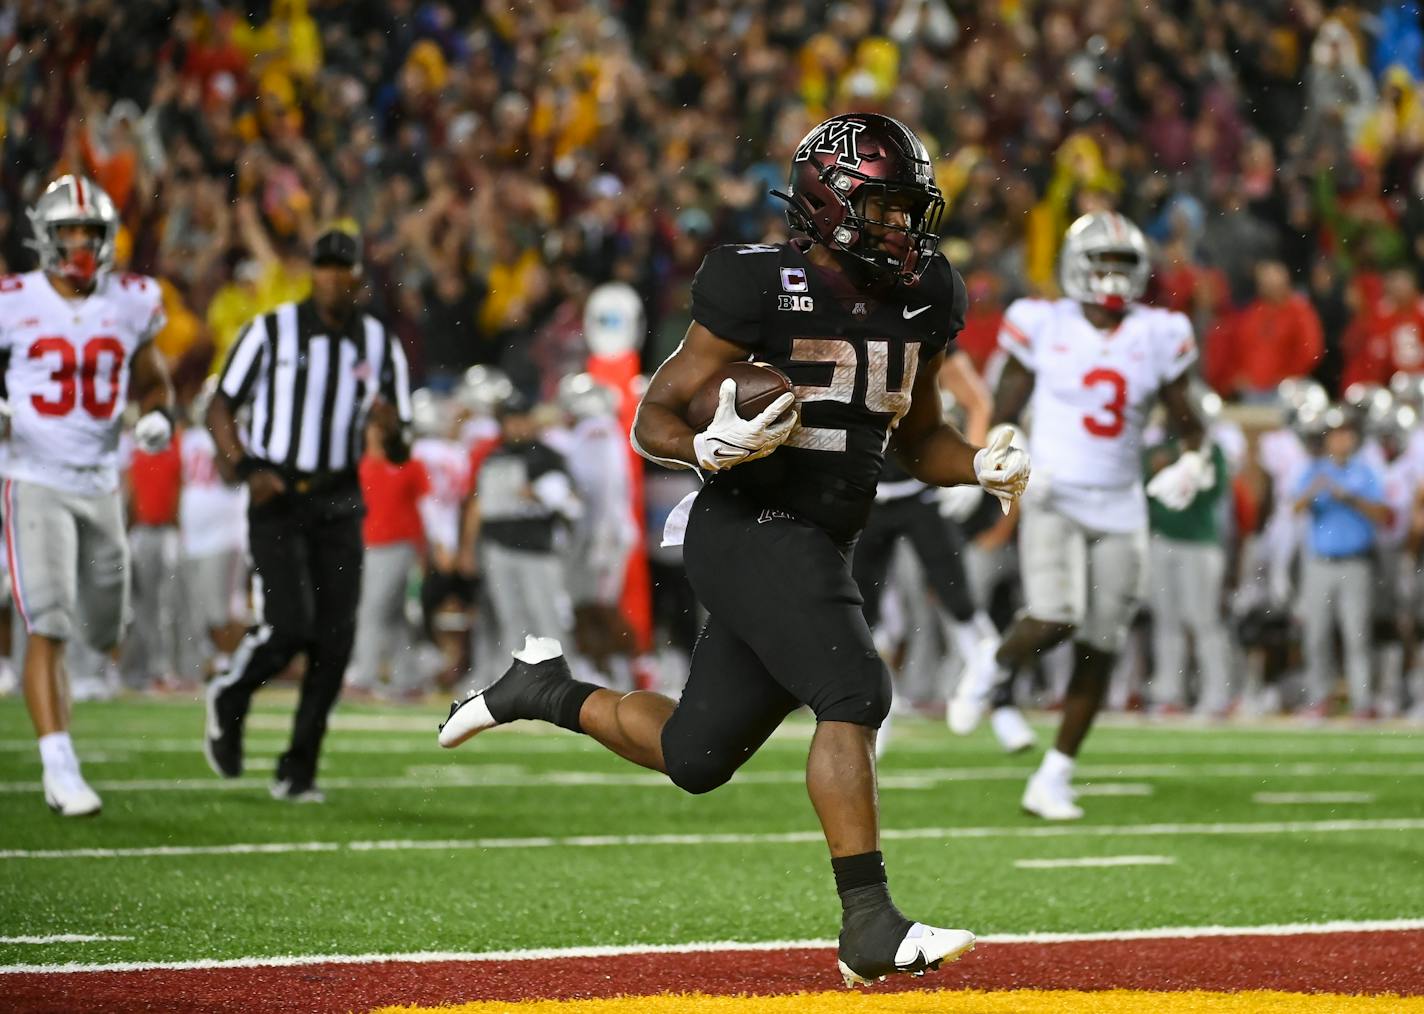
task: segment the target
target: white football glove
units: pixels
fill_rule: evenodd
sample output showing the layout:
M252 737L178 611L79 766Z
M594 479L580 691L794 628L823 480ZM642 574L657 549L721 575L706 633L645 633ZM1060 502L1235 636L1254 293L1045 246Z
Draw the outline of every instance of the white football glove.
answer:
M706 429L694 437L693 444L699 467L705 471L714 472L769 455L793 433L799 424L799 417L793 408L795 397L791 392L783 394L753 419L744 421L738 414L736 408L736 382L729 377L720 385L717 409Z
M173 429L168 417L162 411L152 410L141 417L134 426L134 440L139 449L146 453L156 453L167 447L172 437Z
M1028 484L1030 473L1030 462L1027 452L1012 446L1017 429L1009 424L1002 424L989 431L987 445L976 453L973 464L976 478L981 486L999 499L1002 510L1006 515L1014 500L1021 496Z
M1159 471L1146 485L1146 493L1171 510L1179 511L1188 507L1200 492L1210 489L1216 482L1215 470L1210 461L1199 451L1184 451L1175 462Z

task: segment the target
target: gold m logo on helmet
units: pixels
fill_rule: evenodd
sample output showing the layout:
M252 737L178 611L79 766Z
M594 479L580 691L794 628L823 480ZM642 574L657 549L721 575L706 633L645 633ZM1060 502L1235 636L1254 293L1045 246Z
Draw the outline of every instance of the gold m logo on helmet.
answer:
M834 164L843 168L859 169L862 162L857 146L857 137L866 127L866 123L850 120L828 122L824 129L804 141L795 156L795 161L806 161L812 154L836 156Z

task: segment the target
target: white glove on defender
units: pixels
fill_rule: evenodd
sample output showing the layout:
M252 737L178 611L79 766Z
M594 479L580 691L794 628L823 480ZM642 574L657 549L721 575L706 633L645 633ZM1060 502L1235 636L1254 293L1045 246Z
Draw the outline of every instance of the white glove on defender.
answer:
M788 391L751 420L743 420L736 411L736 382L728 377L720 386L718 404L713 418L704 431L695 435L693 444L699 467L705 471L714 472L769 455L793 433L799 424L799 417L792 408L796 398Z
M139 449L146 453L156 453L167 447L172 437L173 429L169 420L161 411L153 410L142 416L134 426L134 440Z
M1189 506L1199 493L1213 487L1216 481L1215 470L1209 460L1200 451L1184 451L1175 462L1159 471L1146 485L1146 493L1171 510L1182 510Z
M976 477L980 485L999 499L1003 513L1007 514L1013 501L1023 494L1030 477L1030 462L1027 452L1011 445L1017 429L1009 424L1002 424L989 431L987 445L976 453L973 464Z

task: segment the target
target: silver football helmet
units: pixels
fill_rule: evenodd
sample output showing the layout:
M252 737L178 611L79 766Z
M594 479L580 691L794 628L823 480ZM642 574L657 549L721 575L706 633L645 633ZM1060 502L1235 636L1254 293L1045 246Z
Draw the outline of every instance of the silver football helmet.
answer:
M1395 403L1394 398L1388 389L1378 384L1357 382L1348 386L1345 391L1343 401L1345 406L1354 413L1359 424L1364 430L1369 431L1392 409Z
M48 273L57 274L86 287L99 272L113 267L119 224L118 213L110 197L93 180L81 175L65 175L51 183L27 214L32 227L33 237L31 244L38 254L41 269ZM59 231L66 226L86 226L95 229L98 234L81 243L61 240Z
M1314 416L1323 413L1330 403L1329 395L1323 386L1313 380L1302 378L1292 378L1279 382L1276 391L1278 405L1283 413L1285 425L1294 429L1300 416Z
M1412 433L1419 423L1419 415L1415 408L1407 404L1396 402L1385 411L1367 420L1366 431L1370 436L1388 445L1397 452L1406 446Z
M1135 224L1117 212L1094 212L1078 218L1067 230L1060 254L1060 284L1065 295L1079 303L1099 305L1114 310L1121 310L1145 294L1150 272L1150 253L1146 238Z
M1220 419L1223 409L1223 398L1200 377L1192 377L1189 383L1188 397L1203 425L1209 426Z
M618 399L617 392L610 387L598 381L588 373L569 374L561 379L558 386L558 402L561 408L572 417L579 419L613 415L617 413Z
M1397 401L1418 408L1424 408L1424 375L1400 372L1396 372L1391 378L1389 388Z
M513 382L501 371L492 367L477 365L467 369L454 395L461 407L477 415L488 417L514 393Z
M449 401L426 388L419 388L411 393L413 431L420 436L441 436L449 431L453 423Z

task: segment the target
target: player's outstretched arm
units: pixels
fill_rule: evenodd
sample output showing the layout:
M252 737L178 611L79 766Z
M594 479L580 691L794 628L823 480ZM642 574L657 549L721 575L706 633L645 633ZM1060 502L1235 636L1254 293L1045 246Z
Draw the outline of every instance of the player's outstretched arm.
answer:
M973 460L980 448L968 442L962 434L942 418L938 389L938 379L946 356L941 353L917 373L910 408L892 433L890 450L910 474L921 481L937 486L970 485L978 483Z
M731 363L746 360L749 354L745 348L718 337L704 326L694 322L680 345L654 374L639 406L633 426L632 437L634 448L646 458L674 467L702 468L694 442L696 434L684 418L691 400L716 372Z

